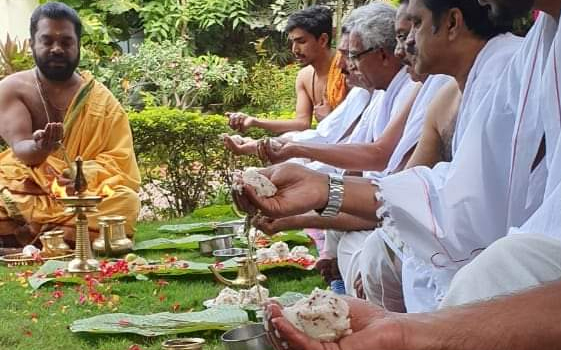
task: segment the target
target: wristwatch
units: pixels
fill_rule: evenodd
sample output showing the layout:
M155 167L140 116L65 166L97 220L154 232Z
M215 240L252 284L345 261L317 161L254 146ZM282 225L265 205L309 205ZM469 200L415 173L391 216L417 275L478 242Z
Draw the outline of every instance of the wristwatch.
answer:
M336 174L329 174L329 188L328 201L326 207L320 210L316 210L321 217L332 217L337 216L339 212L342 205L344 193L344 187L343 176Z

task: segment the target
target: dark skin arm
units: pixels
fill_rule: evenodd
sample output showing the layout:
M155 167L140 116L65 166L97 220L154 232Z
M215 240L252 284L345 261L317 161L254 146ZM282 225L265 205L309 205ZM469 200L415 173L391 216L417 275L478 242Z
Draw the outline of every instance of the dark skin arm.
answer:
M33 126L31 113L23 101L18 84L18 78L8 78L0 84L0 135L11 148L17 158L25 164L29 166L36 166L42 164L50 154L58 148L63 135L63 128L62 123L47 123L43 129L33 131Z
M330 218L323 217L314 213L299 215L276 219L259 216L255 218L253 223L256 228L270 235L286 230L310 228L343 230L348 231L354 231L374 229L377 223L376 219L365 219L344 213L340 213L338 216Z
M408 168L419 166L426 166L431 168L439 162L444 160L442 156L446 140L442 139L448 135L444 135L444 131L455 120L461 99L461 93L456 82L452 81L439 90L436 95L427 108L427 114L423 129L422 135L416 148L406 166Z
M461 307L455 307L432 313L416 314L397 314L385 312L376 306L353 299L348 299L351 312L351 326L354 334L343 338L337 343L322 343L312 340L296 329L282 316L278 306L268 306L267 313L270 328L276 329L282 340L288 342L291 350L471 350L475 349L496 350L512 350L561 349L561 325L558 318L561 313L561 300L559 296L561 289L561 282L557 281L549 285L538 287L513 295Z
M264 153L270 162L274 164L286 161L291 158L304 158L322 162L336 167L353 171L374 170L380 171L385 169L390 158L394 150L401 138L413 104L421 86L420 84L412 93L403 110L401 110L397 116L393 117L383 134L379 139L371 143L349 144L326 144L286 142L282 147L278 148L266 143L264 146Z

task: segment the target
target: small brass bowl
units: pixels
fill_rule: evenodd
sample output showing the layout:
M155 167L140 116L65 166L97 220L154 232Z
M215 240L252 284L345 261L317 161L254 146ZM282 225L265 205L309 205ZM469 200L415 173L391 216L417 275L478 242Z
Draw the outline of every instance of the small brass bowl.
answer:
M201 338L178 338L176 339L171 339L167 340L162 343L162 349L167 350L202 350L203 345L205 344L205 340Z
M230 248L228 249L221 249L213 251L213 255L216 259L220 261L224 261L237 257L242 257L247 255L248 253L248 249L234 248Z

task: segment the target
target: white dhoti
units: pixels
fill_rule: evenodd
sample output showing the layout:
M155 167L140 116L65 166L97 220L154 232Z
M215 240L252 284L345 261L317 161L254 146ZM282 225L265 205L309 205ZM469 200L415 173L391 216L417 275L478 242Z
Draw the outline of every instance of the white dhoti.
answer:
M541 234L513 234L499 240L490 246L475 259L459 271L454 278L447 294L440 305L441 308L481 301L518 292L550 282L561 279L561 241Z
M402 288L401 273L396 256L392 254L381 236L375 231L366 238L361 251L354 254L353 259L358 266L366 299L372 303L382 306L389 311L398 312L405 312ZM355 274L354 279L357 279Z
M338 232L340 238L337 250L338 267L345 285L346 294L353 296L356 296L356 292L353 285L359 271L358 264L353 257L357 251L359 251L366 245L364 245L367 238L373 231L349 231L347 232Z

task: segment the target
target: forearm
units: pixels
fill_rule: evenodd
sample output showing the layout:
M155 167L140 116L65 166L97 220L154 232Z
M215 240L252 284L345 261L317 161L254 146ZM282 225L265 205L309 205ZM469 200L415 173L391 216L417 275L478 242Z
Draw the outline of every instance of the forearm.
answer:
M373 215L371 218L363 218L343 213L341 213L335 217L322 217L318 215L309 214L305 220L305 225L301 228L308 228L329 229L349 231L369 230L375 228L377 221Z
M37 166L43 163L49 156L49 152L42 150L38 148L36 142L33 140L24 140L16 142L12 145L12 150L15 156L22 162L28 166Z
M561 349L561 324L559 320L561 313L561 300L558 295L561 290L561 281L549 285L537 288L511 296L503 297L489 301L462 307L446 309L434 314L421 314L408 316L404 321L406 344L406 348L412 350L471 350L475 349L496 350L510 350Z
M376 200L375 195L377 190L377 186L373 185L369 179L348 176L344 178L344 191L343 202L340 211L357 217L366 220L375 220L376 216L376 210L382 205Z
M268 130L274 133L279 134L291 131L302 131L310 128L310 123L304 120L300 120L296 119L292 120L276 120L256 119L251 126L263 129Z
M376 143L366 144L339 144L333 145L325 144L303 143L298 143L289 146L289 154L293 157L310 159L331 165L338 168L356 171L372 170L381 171L385 169L392 153L384 147Z

